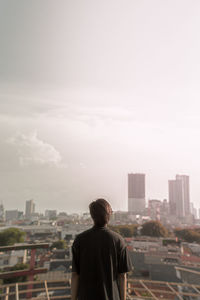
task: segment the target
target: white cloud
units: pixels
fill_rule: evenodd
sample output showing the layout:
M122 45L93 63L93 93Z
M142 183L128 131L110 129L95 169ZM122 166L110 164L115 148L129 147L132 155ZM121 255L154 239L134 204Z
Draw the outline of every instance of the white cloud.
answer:
M9 139L8 142L17 148L17 152L19 160L19 162L21 166L35 165L50 165L60 167L62 166L61 162L62 158L58 150L56 150L54 146L50 144L45 142L38 137L37 132L34 132L33 134L27 135L20 133Z

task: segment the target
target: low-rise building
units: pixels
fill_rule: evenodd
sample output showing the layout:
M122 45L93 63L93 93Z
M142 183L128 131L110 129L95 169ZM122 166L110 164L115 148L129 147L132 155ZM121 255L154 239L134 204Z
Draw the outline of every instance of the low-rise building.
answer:
M23 212L16 210L6 210L5 212L5 216L6 222L12 222L17 220L21 218L23 218Z
M27 250L11 250L13 251L1 252L0 253L0 269L5 269L13 266L19 263L26 263L27 261Z
M76 239L74 238L80 233L92 227L90 226L92 225L78 224L67 224L63 226L61 232L61 239L70 240Z
M55 210L45 210L45 217L49 219L56 219L57 215L57 211Z

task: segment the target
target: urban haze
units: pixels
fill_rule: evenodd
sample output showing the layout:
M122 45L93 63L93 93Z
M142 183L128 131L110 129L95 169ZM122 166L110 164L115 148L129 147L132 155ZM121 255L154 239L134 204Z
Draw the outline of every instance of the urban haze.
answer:
M147 205L148 199L169 200L168 188L169 180L175 180L177 175L188 175L190 180L190 200L196 208L200 208L200 155L200 106L199 102L200 94L200 42L199 38L200 20L200 2L184 0L129 0L125 1L111 0L94 1L90 0L62 1L40 0L0 0L0 172L0 201L6 210L17 209L24 212L26 201L32 199L36 205L36 211L42 212L46 209L70 212L86 212L90 201L99 197L105 197L111 204L114 210L128 210L128 174L133 173L145 174L145 200Z

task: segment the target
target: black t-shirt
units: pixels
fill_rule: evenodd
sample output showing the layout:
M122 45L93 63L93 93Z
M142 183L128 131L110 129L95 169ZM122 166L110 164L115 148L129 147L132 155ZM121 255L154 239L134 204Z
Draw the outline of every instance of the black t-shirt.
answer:
M128 272L132 270L132 267L128 252L123 239L120 235L110 230L106 227L98 227L94 226L94 227L78 235L75 240L72 247L73 258L72 263L72 272L76 272L80 275L79 279L78 300L120 300L118 284L118 274Z

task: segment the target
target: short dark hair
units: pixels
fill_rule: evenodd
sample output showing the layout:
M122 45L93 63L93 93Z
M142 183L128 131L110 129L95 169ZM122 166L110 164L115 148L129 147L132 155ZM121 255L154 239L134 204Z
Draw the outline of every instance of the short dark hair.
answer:
M90 213L95 225L98 226L104 226L109 222L110 216L112 213L112 209L110 204L104 199L100 198L90 203L89 207Z

